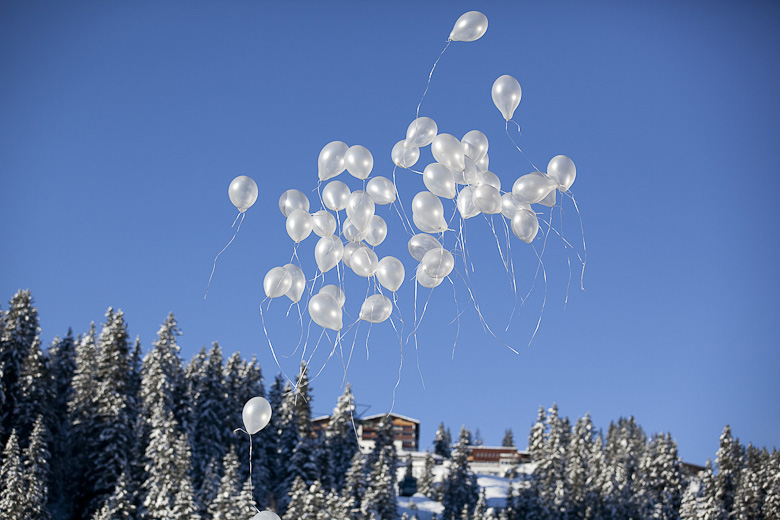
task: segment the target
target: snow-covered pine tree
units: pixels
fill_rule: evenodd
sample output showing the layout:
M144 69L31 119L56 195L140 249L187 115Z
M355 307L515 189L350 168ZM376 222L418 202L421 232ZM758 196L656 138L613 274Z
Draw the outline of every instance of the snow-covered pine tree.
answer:
M594 486L595 476L593 469L590 465L594 442L593 427L590 415L586 415L576 421L570 440L566 465L567 469L567 481L570 494L571 514L576 518L592 518L594 496L598 494ZM590 516L586 513L590 510Z
M464 425L461 429L458 442L453 449L447 475L443 480L442 503L444 507L443 516L444 520L454 520L459 516L465 506L471 513L478 499L478 486L476 480L468 465L469 446L470 436Z
M546 463L547 455L546 447L547 421L545 408L540 405L537 418L529 433L529 453L534 466L533 473L527 478L528 486L517 505L518 510L522 509L525 515L528 507L537 512L541 518L548 518L547 502L542 498L547 496L547 490L543 487L548 480L547 472L548 464Z
M361 505L361 509L365 518L374 517L379 520L395 520L398 516L397 509L396 474L394 461L395 455L394 445L385 446L380 449L378 458L371 468L367 481L367 487Z
M331 416L325 431L325 449L329 455L332 472L332 480L333 488L339 491L342 489L346 474L350 467L354 455L359 449L353 418L355 408L351 385L347 383L345 390L339 398Z
M765 499L762 511L763 518L768 519L780 518L780 451L774 450L765 465L764 474L764 487L766 491Z
M26 492L23 471L20 458L20 452L18 440L15 430L12 430L2 453L2 464L0 468L0 517L4 520L26 520L25 514L27 507Z
M367 485L365 469L365 462L362 454L359 450L353 456L350 467L346 474L342 491L341 496L342 505L341 509L346 512L345 518L351 520L362 520L361 506Z
M431 499L435 499L436 492L434 486L434 474L435 462L433 454L426 450L422 472L418 481L418 487L417 485L418 492Z
M485 488L480 487L477 501L474 508L472 516L470 520L486 520L487 510L487 501L485 492Z
M47 507L49 495L49 484L51 475L49 464L50 454L48 448L48 435L42 414L35 420L28 444L23 457L24 477L26 484L26 498L27 506L25 514L27 518L39 520L48 520L51 516Z
M95 512L113 491L121 475L129 465L130 451L133 445L135 437L133 412L136 397L130 394L130 352L126 327L123 312L109 308L106 313L106 320L98 340L97 367L97 391L95 397L97 435L94 446L94 451L90 453L86 482L91 496L87 509Z
M349 518L349 512L345 507L345 503L341 498L339 494L335 489L331 489L326 495L325 504L325 510L330 516L324 520L333 520L337 519L341 520L345 520Z
M284 473L279 454L279 444L283 421L284 379L281 374L277 374L269 389L268 400L272 410L270 422L258 435L258 449L262 449L265 453L268 480L266 500L257 495L261 503L276 508L277 497L276 493L280 484L284 479Z
M136 518L136 509L132 495L128 490L128 471L122 473L112 494L108 496L93 518L93 520L132 520Z
M330 511L327 510L326 493L318 480L315 480L310 486L304 500L304 510L303 515L297 520L329 520L331 517Z
M236 499L239 493L241 484L240 468L240 464L236 455L235 449L232 445L223 460L223 473L220 483L219 490L207 509L208 513L213 520L238 520L247 516L249 512L241 509L239 504Z
M769 459L768 452L760 450L749 444L746 450L744 466L738 489L735 495L734 512L734 517L739 520L747 520L761 517L761 513L765 499L766 491L764 487L764 461Z
M2 328L0 335L0 366L2 366L2 380L0 386L4 395L4 403L0 410L0 445L5 445L8 437L13 429L17 429L17 443L20 439L19 422L17 415L20 402L23 398L21 394L20 379L23 366L33 344L38 338L40 333L38 313L29 290L19 290L12 298L9 303L9 310L3 313Z
M394 472L398 465L398 458L395 446L395 438L393 428L393 423L391 417L385 417L376 425L375 430L374 445L367 457L366 464L370 471L374 466L380 455L387 448L387 457Z
M636 489L638 506L643 517L661 520L672 520L678 518L683 492L683 476L675 442L670 435L657 434L652 437L640 461Z
M611 422L608 432L604 452L604 469L601 475L601 491L603 502L603 509L602 513L606 519L619 520L639 517L639 509L636 499L635 479L638 466L646 445L646 437L640 426L631 418L619 418L617 425Z
M72 394L72 381L76 368L76 341L73 336L72 330L69 329L67 335L63 338L56 337L48 349L52 392L50 412L51 416L50 425L51 451L51 470L52 476L50 490L53 502L61 504L65 498L66 483L73 470L70 461L68 444L70 424L68 413L68 407Z
M567 471L567 455L571 434L570 425L568 419L563 419L559 417L557 405L555 403L547 412L547 431L544 450L545 454L544 459L538 462L537 468L541 467L544 478L542 482L540 499L543 504L551 513L554 518L567 518L571 510L570 499L570 490L568 486Z
M515 447L514 438L513 433L511 428L509 428L505 430L504 436L502 440L502 444L500 444L504 447Z
M451 444L449 439L449 435L445 429L443 421L441 422L435 434L435 437L433 442L434 454L441 456L449 459L451 451Z
M716 464L718 469L714 484L715 488L715 499L718 505L722 519L727 520L733 515L734 509L735 494L740 482L740 478L743 462L743 451L738 440L732 437L730 426L726 424L720 438L720 445L716 455Z
M239 509L242 513L241 518L252 517L257 511L257 504L253 496L253 485L251 480L248 477L243 484L236 500Z
M41 352L39 339L35 337L21 368L19 380L19 400L17 404L16 417L15 421L17 433L20 438L20 446L24 449L31 434L35 422L39 416L44 417L47 424L51 422L51 411L50 405L53 392L48 366L48 358Z
M308 487L304 480L299 476L294 479L294 480L289 492L289 497L287 501L286 510L283 515L283 520L299 520L305 514L305 506L306 496L308 493Z

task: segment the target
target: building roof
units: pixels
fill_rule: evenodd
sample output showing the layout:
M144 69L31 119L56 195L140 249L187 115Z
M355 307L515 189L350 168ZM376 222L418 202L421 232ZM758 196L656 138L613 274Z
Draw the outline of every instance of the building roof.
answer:
M371 420L385 417L389 416L398 418L412 422L419 425L420 421L412 418L395 413L383 413L367 416L360 418L360 421Z

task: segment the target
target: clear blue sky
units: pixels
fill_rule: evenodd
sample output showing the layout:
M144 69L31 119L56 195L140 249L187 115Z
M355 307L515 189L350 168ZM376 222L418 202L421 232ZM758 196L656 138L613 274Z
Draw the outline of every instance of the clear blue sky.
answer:
M257 354L269 380L276 371L257 312L266 270L288 262L293 250L276 203L285 189L311 190L316 186L318 150L333 139L366 146L375 154L374 174L391 173L390 151L412 120L429 71L459 14L477 8L491 20L486 36L474 43L453 43L440 62L421 111L456 137L478 128L490 138L491 168L507 186L531 168L504 136L504 122L489 97L493 80L502 74L513 74L523 87L523 99L514 117L524 129L520 143L533 162L543 167L553 155L566 154L576 161L578 176L573 188L582 212L589 254L583 293L573 284L564 310L569 271L561 242L552 241L545 255L548 278L547 304L539 333L528 349L544 292L540 283L502 338L520 350L517 356L482 331L473 311L464 313L453 360L455 305L450 287L435 290L419 336L419 364L427 386L422 390L413 348L407 345L395 410L423 421L422 442L428 446L438 423L479 428L488 445L497 443L508 426L523 447L538 406L556 403L572 420L588 411L600 428L623 415L634 415L649 433L671 431L685 460L701 463L715 454L719 434L727 422L744 442L780 447L778 304L780 224L777 147L780 143L780 6L772 2L278 2L171 2L2 2L0 10L0 296L6 303L18 288L31 288L41 315L44 344L71 328L80 334L110 306L124 309L130 330L149 348L167 312L174 312L184 333L180 341L187 360L202 346L218 340L226 353ZM389 410L400 357L395 333L387 322L371 329L368 360L363 326L348 375L358 399L376 413ZM502 331L515 300L484 218L469 220L474 289L492 326ZM219 261L207 301L202 298L214 255L229 241L235 210L227 199L227 184L239 173L255 177L261 191L236 240ZM328 413L341 392L342 364L334 357L314 384L314 413ZM280 299L266 313L274 346L289 355L300 330ZM379 255L396 254L413 271L398 217L381 207L391 232ZM531 251L515 239L512 246L520 289L529 289L536 263ZM401 172L398 185L407 204L422 185L416 174ZM398 295L407 322L412 321L413 285L408 281ZM567 238L578 240L578 218L569 204L563 221ZM312 237L298 251L310 277L314 271ZM346 309L355 316L366 287L356 283ZM323 345L313 359L318 367L326 359ZM282 359L284 369L294 373L296 360ZM462 310L468 301L461 286L457 301ZM420 168L432 159L425 149Z

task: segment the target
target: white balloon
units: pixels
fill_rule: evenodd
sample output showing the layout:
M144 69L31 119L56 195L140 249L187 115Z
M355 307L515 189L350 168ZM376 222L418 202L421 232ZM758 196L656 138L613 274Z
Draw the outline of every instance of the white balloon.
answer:
M338 286L330 284L322 287L319 292L321 294L326 294L331 296L337 303L341 308L345 303L345 294L343 290Z
M231 182L228 191L229 198L232 204L242 213L254 204L258 196L258 187L254 180L247 176L242 176L235 177Z
M499 177L494 173L490 171L482 171L481 174L481 180L479 184L486 184L491 186L500 191L501 189L501 182Z
M366 147L359 145L354 145L349 148L345 154L344 161L347 171L355 177L362 180L368 177L373 167L373 157L371 153Z
M325 181L342 173L345 169L344 157L349 147L346 143L339 141L333 141L323 147L318 157L318 176L321 181Z
M299 266L292 264L286 264L284 267L291 276L291 286L289 290L284 293L293 303L297 303L301 298L306 286L306 280L305 275Z
M342 310L334 298L329 295L320 292L309 300L308 311L313 321L320 326L324 328L336 331L340 331L343 326L342 321Z
M460 16L456 22L448 39L455 41L472 42L482 37L485 33L487 29L488 23L487 17L479 11L470 11Z
M503 75L494 81L491 94L494 103L507 121L511 119L521 99L522 91L519 82L513 77L509 75Z
M407 146L414 147L423 147L431 144L438 132L438 127L434 120L428 117L423 116L416 119L409 125L407 129L405 142Z
M286 225L286 229L288 234L292 240L298 243L305 239L311 234L313 227L312 217L306 210L300 209L295 209L290 212L287 218Z
M441 244L434 236L423 233L419 233L410 238L408 242L408 249L411 256L419 262L425 255L430 250L443 247Z
M351 220L354 226L361 232L366 230L371 220L375 213L375 203L369 194L362 190L355 190L350 196L347 203L346 210L347 215Z
M375 247L381 244L386 238L388 230L387 225L384 219L378 215L374 215L368 226L364 240L370 245Z
M558 183L558 189L563 192L565 192L570 188L574 181L576 176L576 167L571 159L564 155L557 155L550 160L547 167L547 175L552 179Z
M467 184L471 186L476 186L482 183L484 178L483 171L479 169L477 165L471 158L465 157L464 161L465 167L463 174L463 180L462 184Z
M312 224L314 233L321 237L331 236L335 233L337 225L336 221L332 214L325 210L320 210L312 214Z
M406 141L402 140L395 144L391 151L391 158L394 164L400 167L406 168L410 168L418 161L420 153L419 148L412 146L407 146Z
M344 253L343 251L342 261L347 267L351 268L351 262L350 262L352 254L357 250L363 248L367 248L367 246L360 242L348 242L344 247Z
M523 209L529 211L533 211L530 205L519 201L513 197L512 193L505 193L502 197L502 213L506 218L511 220L514 215L518 210Z
M350 258L350 266L354 273L362 277L369 277L375 274L378 267L378 257L374 251L367 247L355 249Z
M455 171L461 171L465 169L464 158L465 155L460 140L450 134L442 133L435 137L431 145L431 151L435 160Z
M267 297L274 298L281 296L288 292L292 286L292 278L290 272L284 267L274 267L268 271L264 278L263 285L264 291Z
M387 289L393 292L397 291L403 283L405 276L405 269L402 262L398 259L392 256L386 256L378 262L376 274L378 280L381 285Z
M474 205L484 214L496 214L501 212L502 208L501 194L496 188L488 184L483 184L473 189L472 195Z
M314 252L315 260L320 271L324 273L335 267L342 258L344 250L344 246L339 238L335 236L323 237L318 241Z
M372 323L380 323L389 318L392 313L392 303L387 296L380 294L376 294L368 297L362 304L359 317L365 321Z
M279 200L279 209L286 218L293 210L300 209L308 213L310 206L309 201L304 193L296 189L290 189L283 193Z
M530 244L534 239L540 227L535 212L522 209L516 212L512 218L511 223L512 230L516 237L525 242Z
M266 510L267 511L262 511L256 514L251 520L281 520L279 516L274 513L274 512Z
M383 205L390 204L396 200L396 190L392 181L386 177L380 176L375 176L369 180L366 186L366 191L372 198L376 204Z
M558 186L557 182L549 178L544 174L540 172L533 172L522 176L516 180L513 186L512 191L513 196L519 201L529 204L534 204L538 203L542 200L553 190Z
M366 237L368 232L368 228L362 231L358 229L350 218L347 218L342 224L342 236L349 242L359 242L363 241Z
M468 146L468 153L465 154L475 161L479 161L487 153L489 144L486 135L482 132L478 130L473 130L466 133L461 140L465 150L467 144Z
M421 191L413 199L412 203L413 223L422 231L428 233L440 233L447 230L447 223L444 218L444 210L440 199L428 191Z
M242 417L246 432L253 435L263 429L270 421L272 410L269 402L265 398L257 396L252 398L245 403L242 412Z
M454 257L449 251L441 247L432 249L425 254L420 264L427 275L433 278L443 278L449 275L452 271L454 267Z
M556 195L557 191L558 190L554 189L550 191L550 192L546 197L539 202L539 204L549 207L554 207L556 203Z
M416 270L415 276L417 283L424 287L429 288L434 288L441 284L445 278L434 278L426 274L423 268L422 264L419 264Z
M451 199L455 197L457 193L454 174L448 167L438 163L431 163L424 168L423 177L423 181L428 190L435 195L445 198Z
M322 195L323 202L327 208L333 211L339 211L345 209L348 200L351 193L350 190L346 184L340 181L332 181L323 188Z
M480 214L480 210L476 206L473 199L473 190L475 189L470 186L464 186L459 193L457 199L457 207L460 214L463 219L468 219Z
M478 161L476 161L476 165L479 170L482 171L487 171L489 167L489 154L487 153Z

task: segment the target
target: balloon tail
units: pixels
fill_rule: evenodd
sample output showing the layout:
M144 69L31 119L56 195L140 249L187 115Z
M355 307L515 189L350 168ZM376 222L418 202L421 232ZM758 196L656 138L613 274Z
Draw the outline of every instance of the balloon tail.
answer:
M282 368L279 362L273 346L265 324L263 311L262 307L263 301L259 306L260 315L261 319L262 326L270 349L275 362L280 371L285 378L292 383L291 379L285 372Z
M402 372L403 364L403 343L402 334L396 326L392 316L389 317L392 326L396 332L399 343L400 353L400 359L398 371L398 377L392 392L392 401L390 411L388 414L393 412L396 399L396 392L400 384Z
M236 222L238 222L238 226L234 234L230 240L227 244L216 256L213 262L212 270L208 281L206 290L204 296L204 300L206 299L208 294L211 282L214 274L217 261L219 257L231 244L236 237L239 231L245 215L243 212L239 212L231 227L231 228L236 226Z
M393 205L396 210L404 228L410 235L414 235L413 227L405 211L400 194L397 188L396 173L397 166L393 166L392 175L393 184L396 196L395 200L393 201Z
M456 318L452 321L450 323L456 322L456 333L455 338L453 343L452 354L452 359L454 360L455 351L457 343L459 338L460 326L460 316L462 315L462 311L460 311L458 302L457 297L457 293L455 285L450 277L448 275L447 279L451 283L453 291L453 296L455 304L456 310Z
M546 270L543 263L542 256L537 252L534 246L533 249L537 256L540 265L541 265L545 288L544 292L544 296L540 313L535 329L529 341L528 346L530 347L533 340L535 336L539 329L543 314L546 302L547 296L547 285Z
M509 122L507 119L505 126L506 135L514 145L516 148L531 165L536 171L540 171L533 163L523 151L514 139L509 132L508 127ZM511 122L517 126L518 134L522 135L520 129L520 127L518 123L512 120Z
M502 219L504 226L505 234L507 242L507 255L509 259L510 271L510 281L511 279L514 295L514 306L505 329L505 332L509 330L514 316L517 311L518 305L518 296L516 276L511 248L511 238L508 224L506 219Z
M415 119L419 118L419 116L421 105L429 89L434 71L436 67L444 53L452 42L452 40L448 39L444 48L441 52L439 56L434 63L429 73L426 86L422 96L417 106Z
M569 189L565 194L570 197L573 203L578 215L580 223L583 249L583 255L580 259L582 265L581 278L581 290L585 291L584 284L584 275L587 258L587 251L586 247L585 238L584 227L580 211L573 193Z

